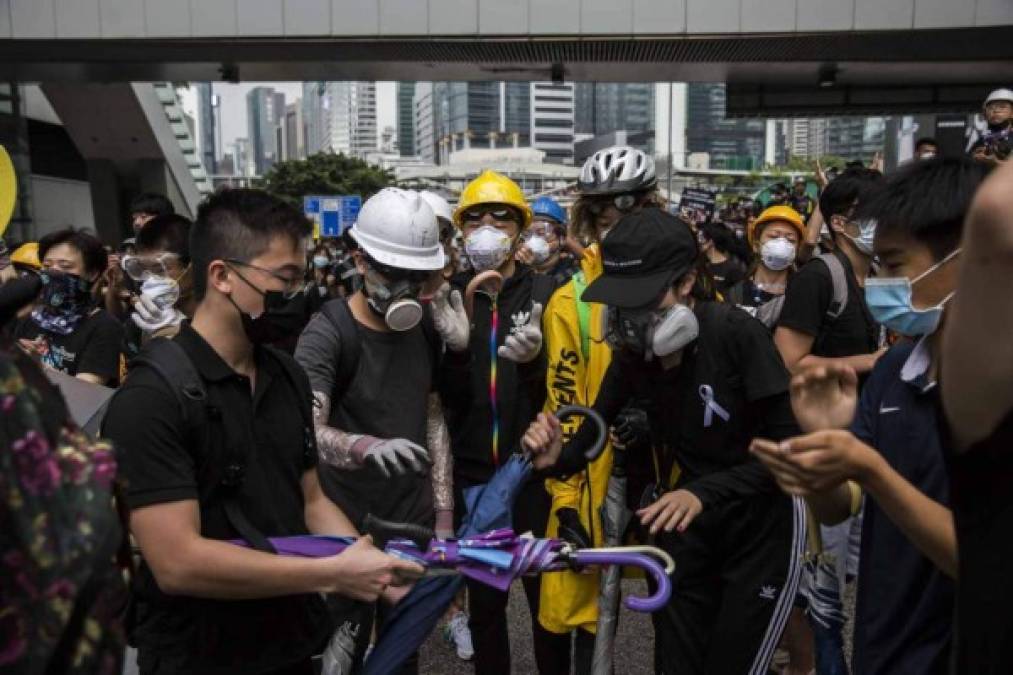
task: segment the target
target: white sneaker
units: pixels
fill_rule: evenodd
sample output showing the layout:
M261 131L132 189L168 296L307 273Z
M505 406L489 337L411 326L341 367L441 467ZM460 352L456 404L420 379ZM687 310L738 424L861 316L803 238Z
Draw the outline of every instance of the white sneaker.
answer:
M468 617L466 613L459 610L443 628L443 635L446 642L455 647L458 658L465 661L470 661L474 655L474 651L471 634L468 625Z

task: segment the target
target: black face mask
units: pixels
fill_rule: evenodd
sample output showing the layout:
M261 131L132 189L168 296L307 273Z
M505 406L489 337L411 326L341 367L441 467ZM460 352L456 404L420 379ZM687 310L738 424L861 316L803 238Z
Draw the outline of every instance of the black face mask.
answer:
M308 322L308 308L306 291L300 292L291 298L286 298L281 291L270 291L262 292L255 288L264 296L264 311L255 318L245 312L228 296L234 307L239 311L244 331L251 343L258 344L268 344L277 342L300 333Z

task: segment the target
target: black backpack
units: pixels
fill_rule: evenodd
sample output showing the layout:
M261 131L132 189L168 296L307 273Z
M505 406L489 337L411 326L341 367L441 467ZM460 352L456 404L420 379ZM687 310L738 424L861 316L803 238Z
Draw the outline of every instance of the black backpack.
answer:
M194 447L203 447L209 450L208 456L222 459L221 473L218 486L222 491L224 511L231 527L256 549L272 553L276 552L265 535L249 522L239 505L239 490L244 479L247 463L246 444L225 443L221 409L208 399L207 390L200 375L183 348L171 338L156 338L149 341L138 356L131 361L131 370L148 367L166 382L176 399L182 416L185 438ZM304 454L315 455L314 429L310 402L303 397L297 397L303 422ZM299 392L300 374L295 363L267 348L272 357L279 363L293 392Z

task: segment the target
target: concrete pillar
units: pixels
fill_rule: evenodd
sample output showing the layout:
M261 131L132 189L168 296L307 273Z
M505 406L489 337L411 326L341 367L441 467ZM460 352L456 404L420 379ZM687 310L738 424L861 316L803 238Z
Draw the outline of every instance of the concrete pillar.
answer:
M87 163L88 174L96 232L103 242L113 245L132 235L127 215L121 207L121 187L114 163L110 160L102 159L89 159Z

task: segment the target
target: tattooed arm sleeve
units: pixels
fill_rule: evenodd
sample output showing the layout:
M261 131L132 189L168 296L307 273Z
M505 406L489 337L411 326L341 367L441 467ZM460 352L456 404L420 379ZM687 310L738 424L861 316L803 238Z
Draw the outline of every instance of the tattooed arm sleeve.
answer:
M322 392L313 391L313 417L319 457L321 461L342 470L352 470L362 468L354 459L352 452L352 448L356 441L360 439L362 435L346 432L328 425L331 406L330 397Z
M450 445L449 432L447 428L439 395L432 392L429 396L427 423L427 445L433 464L431 472L434 497L434 506L436 511L453 511L454 506L453 497L453 461Z

